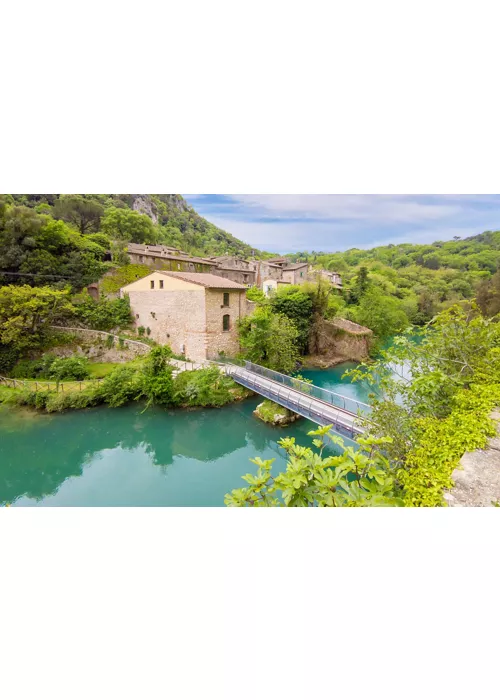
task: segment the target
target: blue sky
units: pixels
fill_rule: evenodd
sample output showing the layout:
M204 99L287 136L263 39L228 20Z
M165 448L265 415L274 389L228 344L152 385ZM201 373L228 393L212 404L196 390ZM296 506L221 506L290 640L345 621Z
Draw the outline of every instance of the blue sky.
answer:
M366 248L393 243L431 243L438 240L448 240L456 236L465 237L486 231L500 229L500 195L263 195L236 195L188 194L183 195L198 213L221 228L259 249L281 253L309 250L324 251L339 251L354 247Z

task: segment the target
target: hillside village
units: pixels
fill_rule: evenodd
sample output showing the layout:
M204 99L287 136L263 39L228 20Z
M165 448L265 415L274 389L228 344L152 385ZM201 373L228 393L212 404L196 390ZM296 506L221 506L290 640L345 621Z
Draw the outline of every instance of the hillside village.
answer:
M130 244L127 249L130 263L149 266L155 271L121 288L120 297L128 296L135 327L148 327L151 339L163 344L169 344L175 353L187 356L193 360L216 359L222 355L233 357L239 353L238 321L255 311L255 304L247 299L246 290L252 287L260 289L268 296L283 287L302 284L320 278L326 280L333 289L342 290L341 275L325 270L316 270L307 263L293 263L282 257L268 260L246 259L235 256L198 257L168 246ZM89 285L89 292L98 298L100 291L98 284Z

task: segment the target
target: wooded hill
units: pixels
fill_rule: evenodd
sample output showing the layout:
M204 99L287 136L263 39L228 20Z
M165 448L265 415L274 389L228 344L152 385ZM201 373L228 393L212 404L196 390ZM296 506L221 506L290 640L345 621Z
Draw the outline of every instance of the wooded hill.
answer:
M201 217L186 201L180 194L91 194L69 195L47 194L6 195L12 198L12 203L33 208L39 213L48 214L57 219L62 219L77 227L82 234L101 231L111 236L117 234L128 241L138 243L155 243L173 246L194 254L205 255L223 255L228 254L246 256L260 252ZM136 218L141 215L149 218L149 222Z
M421 324L431 320L436 313L460 301L476 297L484 313L490 317L500 311L500 248L500 231L488 231L481 234L462 239L456 237L450 241L440 241L427 245L407 243L383 246L365 250L355 248L338 253L305 252L287 256L293 261L306 261L317 267L339 272L343 276L346 304L358 304L371 288L375 295L392 298L404 312L411 323ZM359 314L352 320L367 321L365 314Z

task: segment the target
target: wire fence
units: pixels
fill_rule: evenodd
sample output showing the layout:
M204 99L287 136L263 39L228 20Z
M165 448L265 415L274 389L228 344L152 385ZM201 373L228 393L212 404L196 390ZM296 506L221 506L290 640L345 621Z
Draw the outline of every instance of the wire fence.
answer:
M17 379L0 376L0 384L15 389L28 389L31 391L48 391L61 392L82 391L90 387L96 387L102 382L104 378L95 378L79 381L75 380L69 381L59 381L43 380Z

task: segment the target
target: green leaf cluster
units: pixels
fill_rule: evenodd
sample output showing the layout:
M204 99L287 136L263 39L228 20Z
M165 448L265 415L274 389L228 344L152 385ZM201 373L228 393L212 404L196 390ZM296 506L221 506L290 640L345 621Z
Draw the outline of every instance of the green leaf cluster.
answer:
M358 440L359 449L346 448L342 439L331 432L331 425L307 433L313 437L314 448L297 445L294 438L284 438L278 443L287 453L287 470L276 475L271 474L274 460L264 460L257 458L251 461L258 466L257 474L248 474L242 477L249 487L234 490L225 496L225 505L236 507L254 506L259 507L281 506L290 507L345 507L400 506L402 502L395 489L395 484L387 459L383 453L383 448L390 440L386 438L363 438ZM344 450L339 456L324 455L326 440L330 440Z

